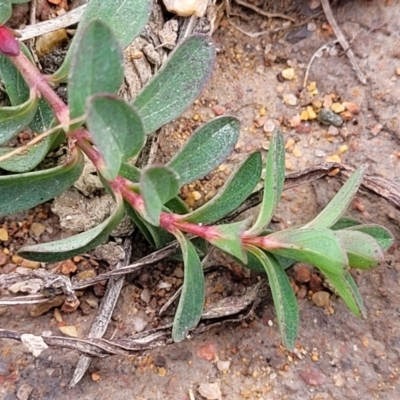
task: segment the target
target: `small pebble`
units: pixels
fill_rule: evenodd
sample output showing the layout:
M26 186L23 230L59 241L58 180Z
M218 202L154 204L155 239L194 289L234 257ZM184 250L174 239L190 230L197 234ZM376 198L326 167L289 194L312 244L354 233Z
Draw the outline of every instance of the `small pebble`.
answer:
M65 335L72 337L78 337L78 334L75 326L63 326L59 327L60 331Z
M351 121L354 117L354 115L349 111L344 111L339 114L341 118L345 121Z
M199 191L193 191L192 194L194 200L197 201L201 199L202 195Z
M332 99L331 96L327 95L324 96L323 107L326 108L330 108L333 102L332 103Z
M208 361L212 361L216 359L217 357L216 348L214 344L210 343L206 343L197 349L196 353L198 357L204 360Z
M293 116L289 121L291 127L294 128L298 127L301 123L301 119L300 115L297 114Z
M30 228L30 234L36 237L42 236L41 235L46 229L46 227L42 224L35 222L33 222Z
M309 282L311 278L311 273L309 269L305 266L301 264L298 264L295 268L294 274L294 278L296 282L305 283Z
M312 301L315 302L313 303L319 307L324 307L329 305L330 297L329 293L324 291L321 291L314 293L312 297Z
M322 102L319 100L313 100L311 104L312 104L312 107L316 110L318 110L322 108Z
M336 127L332 125L330 126L329 126L328 130L328 134L332 136L336 136L339 135L339 129Z
M317 116L312 106L307 106L307 110L308 118L309 120L313 120L317 118Z
M281 72L282 77L286 80L293 80L295 75L295 72L293 68L290 67L285 69Z
M0 228L0 241L7 241L9 238L8 232L6 228Z
M330 108L332 111L338 114L346 110L345 109L345 108L343 104L336 102L332 104Z
M229 371L230 367L230 361L226 361L218 360L216 364L218 369L218 370L223 371Z
M216 382L212 383L201 383L199 386L198 391L200 395L204 398L208 400L220 400L222 397L222 395L220 387L220 382Z
M342 103L346 110L351 112L352 114L357 115L360 113L360 108L356 103L348 102L344 102Z
M300 119L303 121L307 121L309 119L308 114L309 113L305 110L303 110L302 112L301 110Z
M319 371L319 370L314 367L311 367L306 370L300 372L300 377L304 380L307 385L314 386L318 386L324 384L326 380L326 376Z
M266 121L263 127L264 132L269 133L273 132L275 128L275 123L271 119Z
M283 102L284 100L285 104L292 106L296 106L298 104L298 100L296 96L294 94L288 93L290 94L285 94L283 97Z
M315 31L316 29L316 24L312 22L311 22L307 24L307 30L311 32Z
M337 127L340 127L343 123L343 121L341 117L329 109L327 108L322 108L319 112L317 118L320 122L326 125L333 125Z
M341 159L339 155L338 155L335 154L330 156L325 159L325 162L330 162L341 163Z

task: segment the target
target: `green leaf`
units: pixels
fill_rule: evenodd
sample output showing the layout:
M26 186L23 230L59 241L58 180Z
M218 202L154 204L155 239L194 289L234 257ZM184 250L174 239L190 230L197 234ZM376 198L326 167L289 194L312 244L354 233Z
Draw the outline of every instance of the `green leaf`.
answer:
M12 13L12 9L11 0L1 0L0 3L0 25L2 25L6 23L10 18Z
M33 119L37 109L38 103L38 98L32 97L24 103L20 105L9 107L4 107L0 108L0 144L2 144L13 138L17 134L21 132L25 128L26 128Z
M7 171L20 173L29 171L36 167L46 156L51 146L57 135L57 131L55 133L45 138L40 142L35 145L30 147L25 151L21 154L16 155L9 158L1 162L0 163L0 168ZM4 155L10 152L14 148L0 148L0 156Z
M347 228L358 225L361 225L361 222L355 219L347 217L341 217L337 222L330 227L331 230L338 230Z
M90 0L79 23L78 28L67 54L61 67L50 79L54 82L65 82L70 68L71 59L71 55L75 50L82 38L83 32L93 19L99 19L109 26L114 32L119 43L123 48L127 47L142 30L148 22L152 7L152 0Z
M87 109L87 122L92 140L103 159L105 166L100 172L106 179L111 181L117 176L121 166L122 160L125 160L137 154L143 146L145 140L145 136L142 123L139 116L134 108L122 100L113 95L108 94L94 95L88 102Z
M167 165L179 175L180 187L195 180L205 176L227 158L234 148L239 136L240 128L240 123L236 118L228 116L223 116L212 120L195 131L182 148Z
M138 183L140 179L140 173L141 173L140 169L132 165L125 162L122 162L119 173L121 176L129 180L133 183Z
M391 247L394 242L394 238L390 231L384 227L379 225L371 224L364 224L366 225L361 225L349 227L348 230L350 230L362 232L374 238L383 251L387 250Z
M11 0L11 3L14 4L20 4L29 2L32 0Z
M298 333L299 323L299 316L298 307L295 295L289 280L284 270L275 259L273 256L264 253L261 249L249 245L248 249L262 264L267 275L273 298L276 311L283 344L288 350L293 350Z
M0 216L9 215L21 211L26 210L51 199L64 191L74 183L79 177L83 169L84 161L83 154L79 151L75 151L72 158L65 164L51 169L15 175L6 175L0 176L0 191L1 195L0 208Z
M287 229L272 234L265 237L272 242L264 247L268 252L314 265L322 271L327 271L336 274L343 274L348 263L346 253L341 242L333 232L327 229L295 229L291 230Z
M231 255L245 264L247 261L246 254L242 246L241 239L241 235L245 229L246 221L239 221L239 222L223 225L219 225L212 228L216 238L210 238L209 241L211 244L217 247L226 253Z
M1 80L5 87L6 92L9 98L12 105L15 106L25 102L30 98L29 92L29 88L24 79L18 70L15 66L11 61L9 57L2 54L0 54L0 72ZM24 45L21 43L21 47Z
M186 205L182 199L180 197L176 196L165 204L165 207L169 210L174 213L183 215L188 213L188 209Z
M72 66L69 76L68 89L68 93L70 112L70 118L76 118L84 115L86 102L89 97L97 93L117 93L123 81L123 54L118 42L110 28L103 21L95 20L89 23L74 51L71 62Z
M181 293L173 324L172 337L174 342L179 342L185 339L187 333L197 325L200 320L203 308L205 296L205 289L203 268L195 248L191 242L178 230L175 235L180 244L183 256L184 264L184 279Z
M137 97L134 102L142 117L146 133L152 133L167 123L181 115L201 93L211 76L215 59L215 49L210 37L202 35L196 35L188 37L181 42L171 54L169 59L158 72L152 80L145 86Z
M353 268L370 269L375 267L384 260L384 256L380 246L374 238L367 234L360 231L352 230L341 230L337 231L333 231L342 243L347 253L349 266Z
M363 166L355 171L346 182L330 202L316 218L303 226L302 229L315 228L328 228L335 224L346 210L352 200L358 189L360 184L361 184L365 167Z
M244 266L256 272L265 272L264 268L260 262L252 253L248 252L246 252L247 258L247 262ZM286 270L292 266L296 263L296 260L280 256L274 253L274 257L281 267ZM263 250L264 252L268 254L267 252Z
M355 283L351 275L347 272L343 275L333 274L327 271L323 271L323 273L329 282L337 293L343 300L349 308L356 316L361 317L366 317L366 312L361 296Z
M147 213L148 221L155 226L159 226L159 220L163 205L179 193L179 185L178 178L173 170L166 167L158 166L151 166L144 169L141 175L140 182L140 192L143 197Z
M239 207L242 203L252 192L259 182L262 169L262 161L260 152L256 152L249 156L236 172L233 172L228 180L213 198L208 202L194 211L184 216L182 219L189 222L208 224L217 221Z
M98 226L80 234L56 241L36 245L26 246L19 250L18 254L24 258L36 261L47 262L54 262L64 260L86 252L91 250L105 241L108 237L111 231L117 227L122 219L125 209L123 200L120 197L117 201L116 208L110 216Z
M282 193L285 177L285 152L284 141L282 133L276 130L273 134L268 152L266 167L266 174L265 178L263 199L260 212L254 225L245 233L250 236L258 236L267 226L271 220Z

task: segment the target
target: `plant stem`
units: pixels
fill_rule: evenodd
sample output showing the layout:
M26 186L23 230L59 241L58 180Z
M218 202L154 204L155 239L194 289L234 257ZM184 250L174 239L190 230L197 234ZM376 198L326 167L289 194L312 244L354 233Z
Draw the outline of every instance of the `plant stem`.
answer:
M55 92L50 86L45 75L41 74L38 70L25 55L22 51L15 57L10 57L10 59L21 73L30 88L38 91L47 101L53 110L60 123L65 126L69 126L70 120L68 107Z
M101 170L105 168L104 162L101 157L100 155L86 139L80 139L76 141L76 145L86 154L93 164L97 170Z

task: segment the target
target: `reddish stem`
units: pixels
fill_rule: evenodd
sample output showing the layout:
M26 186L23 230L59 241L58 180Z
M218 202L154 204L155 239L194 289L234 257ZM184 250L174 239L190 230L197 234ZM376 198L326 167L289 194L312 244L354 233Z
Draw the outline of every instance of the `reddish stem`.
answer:
M242 236L242 244L245 245L252 245L267 250L283 248L286 247L281 243L269 238L269 236L255 237L246 236Z
M53 110L57 118L61 124L68 126L70 120L68 107L60 98L49 85L45 76L41 74L37 68L32 64L22 51L15 57L10 57L10 59L21 73L30 88L38 91L47 101Z
M76 145L86 154L96 168L97 170L101 170L105 168L105 165L103 160L97 150L93 148L93 146L87 140L83 139L80 139L76 141Z
M183 232L189 233L203 238L209 241L215 239L221 238L221 234L217 231L215 226L204 226L187 222L177 220L180 216L177 214L172 222L174 228L179 230ZM163 228L169 230L163 226L163 218L164 214L170 216L171 214L162 213L160 223Z

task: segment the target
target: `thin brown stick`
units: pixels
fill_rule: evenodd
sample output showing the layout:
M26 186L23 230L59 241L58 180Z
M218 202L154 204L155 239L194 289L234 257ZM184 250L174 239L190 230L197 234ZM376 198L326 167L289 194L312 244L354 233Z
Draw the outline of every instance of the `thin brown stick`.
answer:
M0 156L0 162L1 162L16 155L21 154L26 151L31 147L38 143L45 138L55 132L59 130L64 128L65 126L60 124L53 128L49 129L49 130L42 133L30 140L26 145L16 148L8 153L7 153L2 156ZM70 125L81 122L85 120L85 116L83 116L71 120L69 121Z
M125 279L124 275L110 279L108 282L106 291L104 295L99 309L88 336L88 338L102 338L106 330L119 297ZM70 388L74 387L83 377L90 365L92 359L90 356L80 355L74 374L69 385ZM124 260L117 264L116 270L129 264L132 252L132 247L130 239L125 239L124 246L125 256Z
M349 44L343 34L334 17L328 0L320 0L326 17L343 49L346 53L360 82L366 86L367 80L365 76L359 67L355 59L353 51L350 48Z
M308 64L303 82L303 88L305 88L307 84L308 77L311 66L315 58L316 58L321 56L323 51L328 49L335 44L338 43L338 40L335 40L335 41L325 44L316 50L312 56Z

